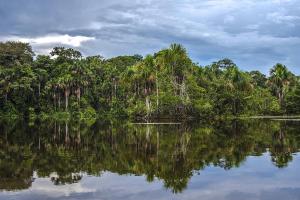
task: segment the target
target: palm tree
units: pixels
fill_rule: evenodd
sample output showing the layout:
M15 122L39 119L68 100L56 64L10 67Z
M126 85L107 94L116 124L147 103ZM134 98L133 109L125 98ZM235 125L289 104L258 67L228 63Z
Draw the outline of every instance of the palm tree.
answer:
M70 93L70 89L72 85L73 78L72 78L71 74L65 74L65 75L59 78L58 80L58 84L59 88L64 90L65 102L65 108L66 112L68 110L69 98Z
M250 81L246 74L242 72L235 66L229 68L227 68L225 72L226 87L232 92L233 96L233 114L237 114L238 110L238 105L237 105L239 102L242 94L251 90L252 90L253 86Z
M82 60L77 61L72 65L70 71L71 69L72 76L74 80L75 89L75 93L77 97L77 101L80 102L81 94L81 89L87 86L92 73L86 60L82 59Z
M8 95L12 87L12 81L13 69L9 68L5 68L0 66L0 89L1 87L0 94L3 95L5 98L5 103L6 103L8 99Z
M280 106L282 107L284 103L285 92L289 83L289 74L290 74L286 66L282 64L278 63L270 70L270 76L268 82L268 83L276 94L278 98Z

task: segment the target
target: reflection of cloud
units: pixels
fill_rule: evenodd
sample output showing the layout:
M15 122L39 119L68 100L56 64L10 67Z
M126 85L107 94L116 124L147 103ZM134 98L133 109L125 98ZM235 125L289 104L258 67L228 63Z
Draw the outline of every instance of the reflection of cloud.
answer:
M300 195L300 188L294 187L296 188L290 187L292 188L280 188L272 190L266 191L262 191L259 197L259 199L266 200L282 199L289 200L299 199Z
M238 168L234 168L230 170L225 170L218 167L207 167L198 175L193 176L190 181L186 190L179 194L172 194L170 190L166 190L163 185L163 181L156 179L152 182L148 183L145 176L140 176L120 175L113 173L105 172L99 177L84 176L80 183L56 186L49 179L43 178L37 178L30 190L16 193L0 193L0 199L32 200L39 199L48 199L91 200L114 200L118 199L127 200L134 200L138 199L149 200L153 199L162 200L168 199L177 200L187 199L190 200L196 200L200 199L207 200L237 200L241 199L250 200L290 200L299 199L300 193L299 183L300 175L298 171L300 163L300 156L295 154L293 162L286 168L280 170L271 163L269 153L266 153L259 157L249 156L243 165ZM56 177L54 173L50 176Z
M78 183L69 184L56 186L48 179L50 178L38 178L33 184L31 189L30 190L31 193L40 194L51 197L56 197L69 196L74 194L78 194L95 192L96 190L82 186L80 182Z
M241 200L239 199L248 200L257 200L255 199L264 200L279 200L283 199L288 200L294 200L299 199L300 195L300 188L294 188L290 187L292 188L278 188L274 189L266 190L261 191L259 194L255 194L244 192L234 191L227 195L224 199L231 200Z

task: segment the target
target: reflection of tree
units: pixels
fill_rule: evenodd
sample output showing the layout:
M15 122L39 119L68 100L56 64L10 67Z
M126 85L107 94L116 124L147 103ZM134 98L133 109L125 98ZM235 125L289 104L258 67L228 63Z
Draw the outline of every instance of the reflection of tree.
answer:
M64 175L66 176L62 176L60 173L60 176L53 176L51 177L51 181L56 185L68 184L75 183L79 182L83 176L79 173L72 174L68 173L66 174Z
M54 184L68 184L80 181L82 177L82 172L93 175L99 175L104 171L109 171L124 174L146 175L147 181L153 181L155 177L162 180L166 188L170 188L174 192L181 192L186 186L195 171L199 171L210 165L218 166L227 170L240 165L250 155L260 155L269 149L272 160L278 167L286 166L292 159L292 153L297 152L299 145L299 140L296 133L297 129L296 125L291 126L277 122L235 122L231 123L223 122L218 124L201 126L169 125L137 125L117 122L103 123L99 122L89 127L78 123L63 123L56 122L37 124L30 128L22 123L13 125L1 123L0 128L0 184L0 188L7 190L24 189L30 187L34 170L39 177L49 177L54 171L57 176L50 176Z
M271 157L272 161L277 167L282 168L287 166L289 162L293 160L292 152L297 152L298 148L298 145L294 138L291 138L286 135L287 128L285 124L281 124L277 131L276 129L274 132L270 149Z
M32 163L34 162L34 156L31 151L30 146L31 144L27 145L23 145L13 144L9 142L10 132L4 135L5 140L0 139L0 147L1 145L0 152L0 190L16 190L25 189L31 186L33 179L32 177L33 173Z

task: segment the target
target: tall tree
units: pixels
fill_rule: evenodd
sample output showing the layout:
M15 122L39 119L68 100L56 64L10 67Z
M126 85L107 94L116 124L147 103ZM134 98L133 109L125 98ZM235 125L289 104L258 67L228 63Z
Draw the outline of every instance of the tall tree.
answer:
M232 66L234 67L227 68L225 72L225 77L227 81L226 85L232 93L232 97L233 113L235 116L238 112L238 106L245 96L245 92L247 92L251 90L253 86L252 85L250 81L250 80L245 73L240 71L236 66Z
M290 74L286 66L282 64L278 63L270 70L270 76L268 82L271 87L271 88L275 93L278 98L278 99L281 106L282 108L284 104L284 98L290 82L289 77Z
M72 74L72 69L74 69L76 64L82 57L81 53L78 51L71 48L57 47L55 47L50 54L55 58L54 64L56 69L55 70L55 75L56 77L54 82L53 83L60 89L64 91L65 103L65 110L68 110L69 100L69 96L72 88L70 87L74 86L74 77Z
M30 64L32 63L34 54L31 47L28 43L25 43L13 41L9 41L7 42L0 42L0 66L11 67L15 66L16 65Z

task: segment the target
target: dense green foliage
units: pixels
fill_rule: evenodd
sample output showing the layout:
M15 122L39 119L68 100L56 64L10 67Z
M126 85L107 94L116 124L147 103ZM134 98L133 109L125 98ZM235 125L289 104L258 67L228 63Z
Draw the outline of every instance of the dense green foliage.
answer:
M207 66L200 66L192 62L186 51L181 45L175 44L154 54L143 57L139 55L129 56L119 56L114 58L106 59L100 56L83 57L79 51L73 49L61 47L55 47L49 55L41 55L35 56L29 44L17 42L0 43L0 111L2 116L25 116L33 119L38 115L43 116L52 115L68 117L72 116L82 119L95 117L99 114L117 117L128 116L141 119L160 118L197 118L202 117L279 114L300 114L300 88L299 77L294 76L283 64L277 64L271 69L269 78L258 71L246 72L242 71L230 59L224 59Z

